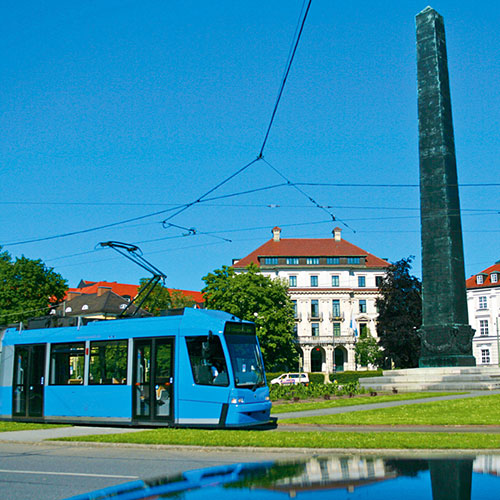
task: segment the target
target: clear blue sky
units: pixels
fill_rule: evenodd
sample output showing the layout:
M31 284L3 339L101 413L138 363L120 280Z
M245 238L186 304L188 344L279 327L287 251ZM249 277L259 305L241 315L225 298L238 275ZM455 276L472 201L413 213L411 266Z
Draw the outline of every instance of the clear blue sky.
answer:
M329 216L290 186L196 204L169 222L215 235L181 236L187 231L160 224L173 211L96 232L20 245L13 243L82 230L165 210L194 200L257 156L272 112L303 0L229 1L103 0L71 2L53 0L45 2L0 2L0 47L1 157L0 242L12 255L43 259L75 287L80 278L134 283L146 273L109 249L93 251L100 241L116 240L139 244L146 258L167 274L169 287L200 290L204 274L247 254L271 237L271 227L280 225L283 237L329 237L336 224L343 228L343 237L376 255L393 261L415 254L414 272L420 274L420 232L418 184L415 15L428 5L417 1L346 2L314 0L265 151L264 158L292 182L355 184L349 187L302 186L309 195L348 225L329 221ZM440 0L431 4L445 19L460 184L499 183L498 153L500 120L500 7L496 1L472 2ZM499 260L500 200L498 186L464 186L460 187L467 277ZM217 196L279 184L284 180L261 160L210 195ZM360 184L403 184L411 187L367 187Z

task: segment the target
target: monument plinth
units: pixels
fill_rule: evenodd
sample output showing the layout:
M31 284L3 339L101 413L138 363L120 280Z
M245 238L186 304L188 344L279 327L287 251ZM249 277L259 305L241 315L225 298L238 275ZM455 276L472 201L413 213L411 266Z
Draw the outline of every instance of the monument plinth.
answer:
M472 339L474 332L468 324L462 233L450 93L444 25L443 18L433 9L428 7L416 16L419 144L421 216L423 305L422 310L422 326L419 332L422 344L421 356L419 362L419 367L446 367L475 366L475 359L472 354Z

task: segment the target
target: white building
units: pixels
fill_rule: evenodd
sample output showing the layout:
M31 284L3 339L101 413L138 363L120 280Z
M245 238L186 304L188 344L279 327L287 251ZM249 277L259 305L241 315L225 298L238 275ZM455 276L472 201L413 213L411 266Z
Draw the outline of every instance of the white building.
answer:
M481 272L472 276L466 280L469 321L472 328L476 330L473 340L473 355L475 356L477 365L499 365L500 291L500 260L497 263Z
M260 267L262 273L270 277L285 279L289 284L289 294L295 305L296 317L296 338L301 351L304 372L328 372L356 369L354 350L357 339L370 335L377 338L375 321L377 316L375 301L378 295L378 287L389 263L342 239L340 227L333 230L333 238L323 239L281 239L281 228L276 227L272 230L273 238L242 259L233 261L233 269L242 272L251 262Z

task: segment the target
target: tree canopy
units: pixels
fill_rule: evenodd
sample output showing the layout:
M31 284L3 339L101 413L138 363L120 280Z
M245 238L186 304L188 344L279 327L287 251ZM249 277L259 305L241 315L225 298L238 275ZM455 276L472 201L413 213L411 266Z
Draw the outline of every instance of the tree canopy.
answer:
M370 335L357 341L355 348L355 360L357 365L365 367L371 365L377 368L382 365L384 355L376 339Z
M284 281L277 279L272 279L260 273L259 269L255 264L250 264L244 273L237 274L232 267L225 266L203 277L206 286L203 290L207 308L222 310L232 314L241 319L255 322L266 369L272 371L296 369L298 361L298 354L293 341L294 309L288 294L288 288Z
M420 340L417 331L422 321L422 315L421 282L414 276L410 275L412 256L395 262L389 267L380 287L380 297L376 302L378 311L377 328L380 344L383 348L385 357L391 358L397 368L408 368L417 367L420 353Z
M34 260L23 256L14 260L8 252L4 251L0 253L0 324L3 325L23 321L29 318L48 314L50 306L58 303L64 298L67 288L67 282L62 276L46 266L40 259Z
M184 307L191 307L196 303L193 299L184 295L179 290L170 290L160 283L158 283L143 304L141 308L146 310L155 316L158 316L162 310ZM139 293L146 288L149 281L149 278L141 278L138 293Z

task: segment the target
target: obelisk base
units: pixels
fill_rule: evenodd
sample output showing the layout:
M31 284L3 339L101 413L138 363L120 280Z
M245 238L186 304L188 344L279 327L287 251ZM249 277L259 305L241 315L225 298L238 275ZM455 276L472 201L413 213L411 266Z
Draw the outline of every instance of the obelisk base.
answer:
M476 366L476 362L475 357L471 355L472 349L472 339L474 335L474 331L469 325L457 324L446 324L444 325L436 325L422 326L418 332L421 339L421 353L419 361L419 367L423 368L434 367L457 367Z

